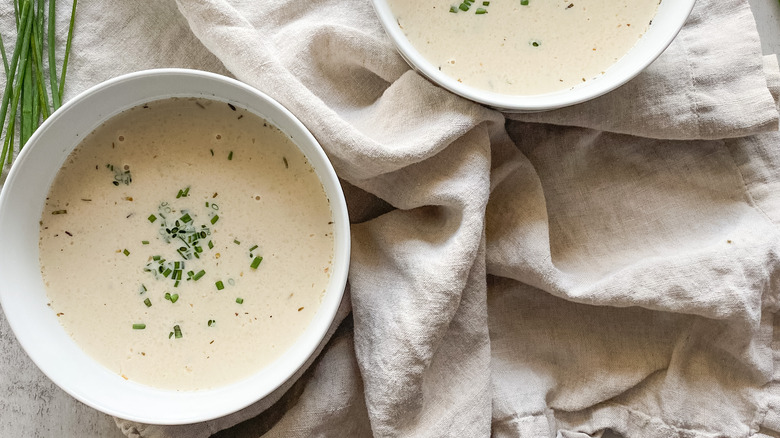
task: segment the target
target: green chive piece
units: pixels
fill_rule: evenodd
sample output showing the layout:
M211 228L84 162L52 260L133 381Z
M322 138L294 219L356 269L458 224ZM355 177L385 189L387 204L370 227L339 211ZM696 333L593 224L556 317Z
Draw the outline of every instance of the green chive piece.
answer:
M490 5L490 1L483 1L482 4L484 6L488 6Z
M170 293L166 292L164 296L165 299L170 301L171 300L171 296Z
M255 245L249 249L250 252L253 251L258 248L258 245Z
M77 0L73 0L70 20L68 32L66 41L66 45L62 69L59 86L59 97L63 96L64 92L64 87L69 56L71 50L71 46L73 34L73 30L75 22Z
M135 323L137 324L133 324L132 327L135 330L142 330L146 328L146 325L142 323Z
M179 325L176 325L172 328L174 328L174 335L176 339L178 339L182 337L182 333L180 328Z
M234 239L234 243L238 245L240 245L241 242L236 239Z
M520 4L525 6L529 5L529 0L521 0L520 3Z
M48 28L48 59L49 63L52 103L54 110L58 109L61 105L61 98L59 92L58 76L56 71L55 52L56 45L55 42L55 4L56 2L49 1Z
M529 43L534 47L539 47L541 44L541 42L537 40L533 40Z
M465 12L469 10L469 5L464 2L459 5L459 9Z
M174 332L170 332L169 335L169 339L174 336Z
M147 240L143 240L140 242L144 245L148 245L150 242Z
M201 270L193 276L192 277L193 280L196 281L203 277L205 274L206 273L205 270Z
M212 241L210 240L208 243L208 245L209 249L213 249L214 246Z
M257 269L262 261L263 259L262 257L258 256L259 257L255 257L251 263L250 267L253 269Z
M228 160L232 160L233 156L233 151L230 151L228 155Z
M157 219L157 217L153 214L151 214L148 218L148 220L151 222L149 223L154 223Z
M243 298L239 298L241 297L237 298L236 299L236 303L241 304L243 304L243 300L244 302Z
M174 294L170 296L170 299L171 303L175 303L179 298L179 296L178 294Z
M208 320L207 325L210 327L214 325L215 324L215 320Z
M482 8L477 8L477 11L476 9L475 14L479 15L484 14L487 12L486 9Z
M172 269L168 268L164 270L162 274L163 274L163 276L167 278L172 272Z
M161 256L157 255L156 255L151 258L155 261L157 261L161 260Z
M126 249L125 248L122 252L125 256L129 256L130 254L130 252Z
M187 214L183 215L180 219L183 223L187 223L192 221L192 219L188 212Z
M458 12L458 8L454 7L456 6L451 6L450 8L450 12L452 13L456 13Z
M151 307L152 305L152 304L149 298L147 298L144 300L144 304L147 306L145 307Z
M218 215L214 215L211 219L210 221L213 226L219 219L219 217Z
M224 285L222 281L220 280L215 283L217 290L222 290L224 289Z

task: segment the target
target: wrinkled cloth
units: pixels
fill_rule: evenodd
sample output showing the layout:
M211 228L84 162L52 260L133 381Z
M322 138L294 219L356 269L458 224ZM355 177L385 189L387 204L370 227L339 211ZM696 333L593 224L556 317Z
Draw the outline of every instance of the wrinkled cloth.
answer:
M80 2L65 99L101 81L123 73L155 67L189 67L230 75L272 96L299 117L321 143L342 180L353 225L348 293L321 349L288 383L265 399L228 417L189 426L152 426L116 419L121 431L132 438L341 436L574 437L764 437L780 435L780 322L776 322L780 289L780 136L777 132L780 73L776 57L762 57L755 24L746 0L699 0L683 30L665 53L630 83L593 101L554 111L530 114L503 114L463 99L431 84L406 66L383 31L368 0L262 1L191 0L166 1ZM2 30L13 26L9 5L3 7Z

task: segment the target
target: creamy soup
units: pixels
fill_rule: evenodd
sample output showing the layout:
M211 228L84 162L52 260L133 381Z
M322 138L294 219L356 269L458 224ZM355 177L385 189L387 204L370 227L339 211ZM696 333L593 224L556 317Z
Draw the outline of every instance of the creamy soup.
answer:
M78 345L101 363L127 379L160 388L186 390L213 388L244 378L276 359L301 335L316 313L329 279L334 247L332 214L322 184L304 156L284 133L254 114L226 103L200 99L172 99L152 102L121 113L88 135L68 158L53 183L40 221L40 264L51 307Z
M412 45L430 62L444 73L458 81L473 87L505 94L520 95L538 94L566 89L601 75L630 49L647 30L657 10L659 0L477 0L460 3L455 0L387 0L401 28Z

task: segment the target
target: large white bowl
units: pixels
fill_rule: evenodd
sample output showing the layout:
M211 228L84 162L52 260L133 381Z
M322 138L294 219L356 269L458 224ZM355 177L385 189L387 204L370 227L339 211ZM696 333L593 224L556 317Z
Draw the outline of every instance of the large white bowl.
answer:
M536 95L515 95L501 94L468 86L443 73L434 65L421 55L409 41L399 26L396 18L386 0L372 0L376 12L386 32L395 44L399 52L411 67L435 83L452 92L468 99L505 112L529 112L555 109L583 102L602 95L619 87L634 77L654 61L669 45L681 29L694 6L695 0L662 0L648 30L628 53L602 75L595 79L579 84L571 89Z
M238 81L218 75L194 70L163 69L138 72L113 79L89 89L64 105L42 124L19 155L0 194L0 279L0 303L19 342L36 365L56 384L75 398L96 409L121 418L151 424L184 424L208 420L232 413L264 397L281 385L312 355L332 322L341 301L347 277L350 251L349 221L342 189L330 162L313 136L289 111L263 93ZM303 152L318 175L329 198L334 220L335 250L331 277L320 307L309 326L292 347L273 363L248 378L217 389L179 392L154 388L126 380L95 361L82 350L65 331L50 308L41 275L38 249L39 221L50 185L67 156L80 141L103 122L122 111L152 100L184 96L206 98L230 103L247 109L274 124L292 139Z

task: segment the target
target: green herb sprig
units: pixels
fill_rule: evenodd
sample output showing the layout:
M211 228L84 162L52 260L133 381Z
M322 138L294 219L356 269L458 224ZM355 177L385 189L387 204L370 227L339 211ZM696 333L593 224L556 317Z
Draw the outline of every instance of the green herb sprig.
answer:
M12 164L15 148L15 139L18 125L19 134L18 151L20 151L43 120L60 107L64 89L69 56L71 49L77 6L77 0L73 0L64 56L60 76L57 74L55 37L56 33L56 1L50 0L48 7L48 17L43 0L15 0L16 40L10 62L8 61L2 36L0 34L0 54L2 58L6 82L0 105L0 126L3 140L0 152L0 175L6 165ZM48 50L47 56L48 66L44 66L43 47L46 38ZM48 68L49 81L48 88L44 77ZM43 26L47 19L49 25Z

